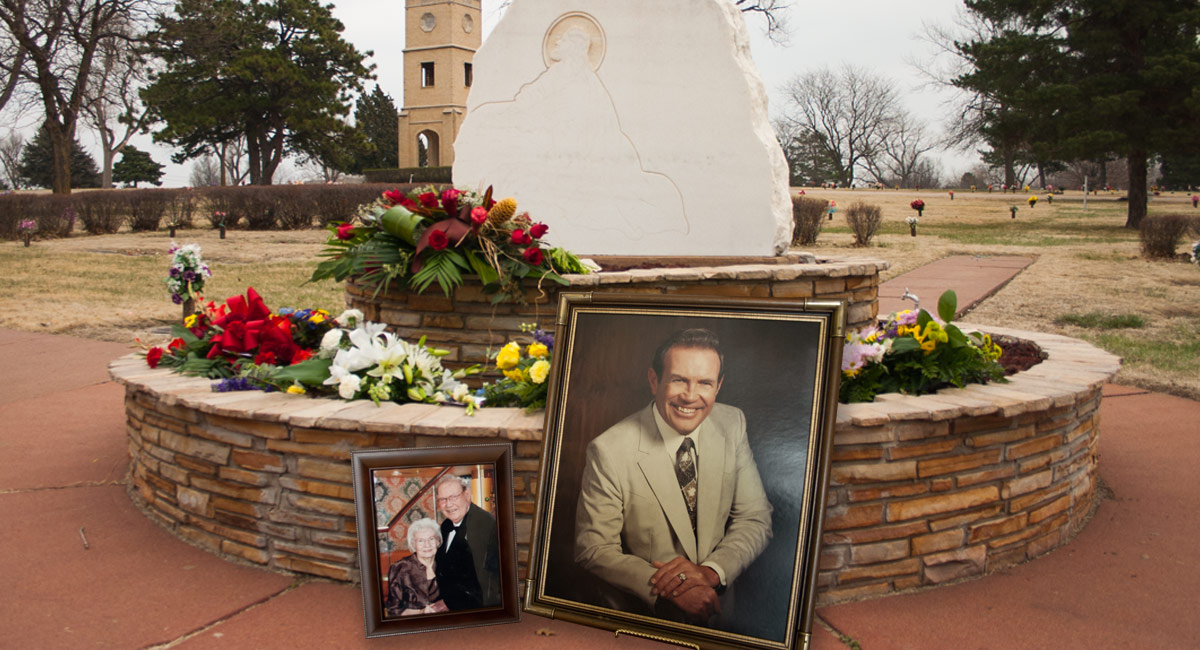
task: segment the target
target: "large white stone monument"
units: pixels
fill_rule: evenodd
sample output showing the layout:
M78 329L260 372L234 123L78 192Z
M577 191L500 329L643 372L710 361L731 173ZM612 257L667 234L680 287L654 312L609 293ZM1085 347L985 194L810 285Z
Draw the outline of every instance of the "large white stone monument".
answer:
M766 92L750 55L748 35L741 15L729 0L515 0L474 58L475 80L468 99L468 114L455 142L454 182L460 186L494 186L500 196L514 196L520 208L551 227L546 239L584 255L668 255L767 256L781 253L790 244L792 225L787 166L768 121Z

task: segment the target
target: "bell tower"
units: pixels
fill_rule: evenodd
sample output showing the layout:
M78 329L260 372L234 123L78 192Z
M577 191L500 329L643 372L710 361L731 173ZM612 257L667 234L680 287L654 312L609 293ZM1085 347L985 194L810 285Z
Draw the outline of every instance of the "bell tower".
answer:
M399 164L401 168L419 166L418 141L425 145L427 166L449 166L453 164L453 143L465 115L467 95L473 80L472 59L481 42L481 0L406 0L406 37L404 53L404 73L403 106L399 115Z

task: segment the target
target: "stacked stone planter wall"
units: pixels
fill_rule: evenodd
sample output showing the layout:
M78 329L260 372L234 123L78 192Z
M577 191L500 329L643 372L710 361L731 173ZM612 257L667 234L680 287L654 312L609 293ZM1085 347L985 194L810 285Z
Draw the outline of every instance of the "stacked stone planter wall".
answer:
M1096 448L1100 386L1117 370L1119 360L1081 341L988 327L989 331L1035 340L1050 358L1004 385L976 386L918 398L890 395L870 404L840 406L819 578L821 602L880 594L979 574L1039 555L1067 541L1085 520L1096 496ZM515 409L484 409L470 417L457 408L318 400L276 393L212 393L209 381L148 369L140 358L130 355L111 364L112 376L125 385L133 496L150 517L182 538L211 551L272 568L349 581L358 579L350 452L356 449L459 445L508 440L514 444L515 506L520 574L524 576L536 496L542 416Z
M877 315L878 273L889 265L884 261L865 259L822 259L796 252L770 263L644 269L566 276L568 287L545 280L540 287L527 282L524 305L508 302L493 305L490 296L470 278L448 298L434 286L421 295L395 289L377 294L374 290L347 282L347 307L361 310L367 320L386 323L400 336L414 340L425 335L428 344L451 351L443 360L450 366L487 363L488 352L521 335L520 325L534 321L551 330L560 291L613 292L661 295L697 295L731 297L842 300L847 302L847 321L852 328L871 323Z

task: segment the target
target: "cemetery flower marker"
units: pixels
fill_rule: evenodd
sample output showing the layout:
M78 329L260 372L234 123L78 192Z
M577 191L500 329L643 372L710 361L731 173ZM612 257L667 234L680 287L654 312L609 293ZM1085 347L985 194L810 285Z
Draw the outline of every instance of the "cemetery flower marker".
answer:
M1200 195L1193 194L1191 198L1192 203L1194 208L1200 207Z
M910 230L910 234L913 238L917 236L917 226L919 222L919 217L910 216L905 218L905 223L909 226Z
M19 222L18 230L24 242L24 247L29 247L32 234L36 229L36 222L31 219L24 219Z
M202 260L200 247L195 244L189 244L181 247L173 243L168 252L173 255L167 278L164 280L174 303L183 306L183 315L185 319L194 314L195 299L200 298L206 278L212 275L208 266Z
M920 199L916 199L910 203L910 207L917 212L918 216L919 217L923 215L923 211L925 207L925 202Z
M1018 206L1014 205L1012 205L1009 209L1011 214L1011 218L1015 219L1018 210Z
M1039 198L1035 195L1032 195L1028 197L1027 201L1031 209L1034 208Z

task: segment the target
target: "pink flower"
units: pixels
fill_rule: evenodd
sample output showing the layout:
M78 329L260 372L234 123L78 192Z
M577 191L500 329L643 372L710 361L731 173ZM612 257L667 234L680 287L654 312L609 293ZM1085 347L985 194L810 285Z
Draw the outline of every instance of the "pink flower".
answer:
M470 217L473 223L477 226L481 225L487 220L488 210L482 207L474 207L470 213Z
M544 258L541 249L535 246L531 246L524 251L523 256L526 262L534 266L540 266L542 263Z
M449 245L449 238L444 230L435 229L431 231L428 241L429 246L435 250L443 250Z
M545 235L548 230L548 226L541 222L531 225L529 231L529 235L534 239L539 239Z
M350 240L353 236L353 224L349 223L343 223L338 226L336 230L336 237L340 240Z
M442 193L441 198L443 209L450 215L456 215L458 212L458 206L457 202L458 198L461 193L459 190L453 188L449 188Z

